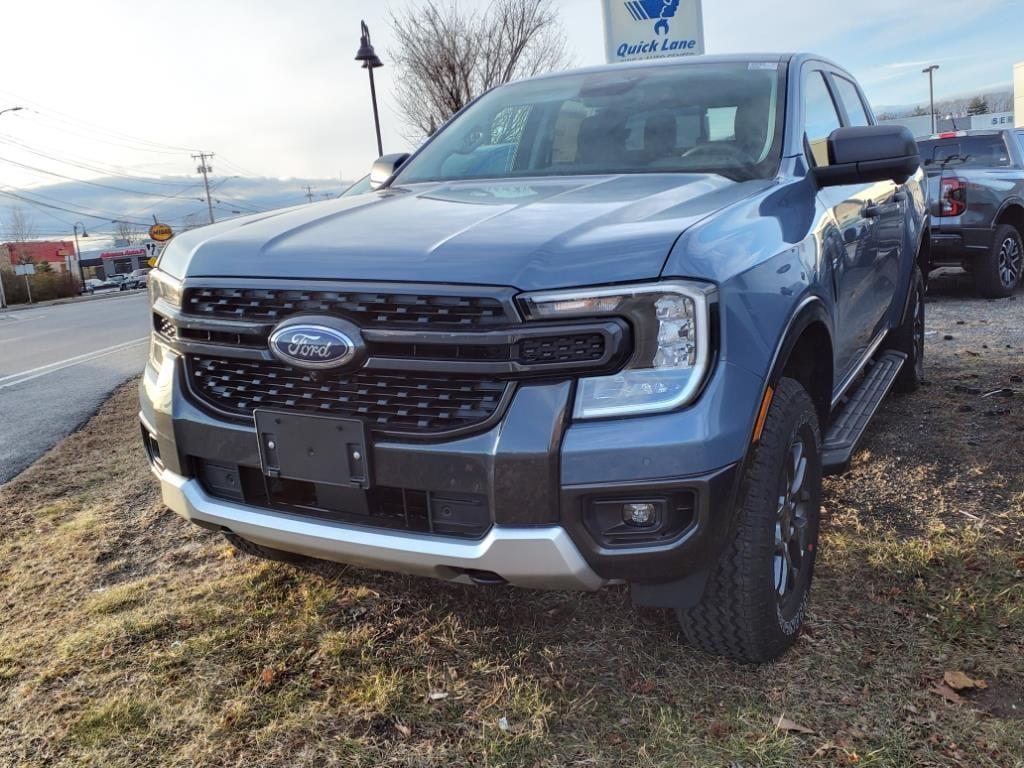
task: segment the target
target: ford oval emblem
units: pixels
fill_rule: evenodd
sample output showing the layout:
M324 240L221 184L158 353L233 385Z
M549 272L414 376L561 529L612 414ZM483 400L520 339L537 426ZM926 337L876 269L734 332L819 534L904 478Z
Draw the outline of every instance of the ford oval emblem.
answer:
M291 324L277 328L271 335L269 340L270 350L277 358L290 365L301 368L316 370L339 368L349 362L356 356L357 344L349 335L339 330L322 325L308 324Z

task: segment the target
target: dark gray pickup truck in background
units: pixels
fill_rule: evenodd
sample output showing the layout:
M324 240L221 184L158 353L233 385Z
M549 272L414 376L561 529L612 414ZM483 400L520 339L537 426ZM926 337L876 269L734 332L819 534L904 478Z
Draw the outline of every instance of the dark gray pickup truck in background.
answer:
M932 240L931 263L933 267L960 266L973 275L979 292L985 296L996 298L1010 296L1019 287L1024 265L1024 129L963 131L942 134L919 142L922 159L928 176Z

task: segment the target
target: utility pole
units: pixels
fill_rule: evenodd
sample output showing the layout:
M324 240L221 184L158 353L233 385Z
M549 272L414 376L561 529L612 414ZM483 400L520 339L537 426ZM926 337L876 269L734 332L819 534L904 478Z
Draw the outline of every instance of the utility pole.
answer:
M85 284L84 269L82 265L81 252L79 242L79 227L82 231L82 237L89 237L84 223L79 222L74 225L74 233L76 257L78 265L78 269L81 286L84 290Z
M313 191L313 187L307 184L304 188L306 192L306 195L308 203L312 203L314 198Z
M207 159L213 159L214 153L207 153L201 152L198 154L193 154L191 159L201 161L196 171L203 175L206 194L206 199L208 206L210 224L215 223L209 184L208 178L208 174L213 172L213 168L207 163Z
M939 65L932 65L921 71L929 76L930 108L932 131L932 135L937 134L937 122L935 109L934 88L934 72L940 68Z

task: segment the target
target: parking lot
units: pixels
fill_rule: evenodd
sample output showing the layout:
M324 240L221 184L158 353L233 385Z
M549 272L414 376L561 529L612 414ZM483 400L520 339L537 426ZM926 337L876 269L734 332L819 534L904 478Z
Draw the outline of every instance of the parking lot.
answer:
M499 588L469 588L347 568L298 569L237 556L217 535L191 527L163 510L137 438L135 389L129 383L81 430L0 491L3 622L0 626L0 763L44 766L282 766L379 765L642 766L733 765L1020 766L1024 751L1024 510L1024 298L978 300L968 287L946 278L934 284L928 306L928 387L887 401L849 475L825 482L825 528L810 621L794 651L775 664L753 669L699 654L680 644L675 622L666 613L633 611L626 592L615 587L598 594L545 594Z

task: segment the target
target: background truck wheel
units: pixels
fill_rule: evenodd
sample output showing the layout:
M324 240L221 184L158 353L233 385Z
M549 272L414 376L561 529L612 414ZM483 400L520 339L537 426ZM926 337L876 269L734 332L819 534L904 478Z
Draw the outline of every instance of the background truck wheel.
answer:
M997 228L992 247L987 255L979 259L973 271L979 293L989 298L1004 298L1012 295L1021 282L1021 276L1024 271L1024 246L1021 235L1015 227L1008 225L1002 225Z
M782 379L776 389L761 438L742 480L735 536L710 575L704 595L695 608L678 610L677 614L689 643L707 652L722 655L744 663L765 663L778 657L792 646L800 631L807 608L818 539L822 475L821 462L821 438L815 406L805 389L796 380Z
M900 326L891 332L886 344L886 348L907 354L907 359L894 385L895 390L902 393L910 393L916 391L924 380L924 355L926 310L925 299L925 286L923 276L920 270L915 268L914 273L911 278L911 294L905 316Z

